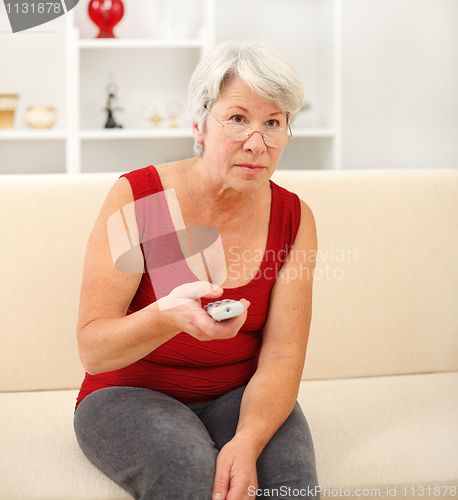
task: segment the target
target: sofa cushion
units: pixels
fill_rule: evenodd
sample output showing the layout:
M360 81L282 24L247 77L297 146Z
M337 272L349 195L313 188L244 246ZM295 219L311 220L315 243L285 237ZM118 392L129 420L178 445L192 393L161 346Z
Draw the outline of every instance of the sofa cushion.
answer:
M414 485L435 486L458 484L458 390L458 372L312 381L302 382L299 401L308 420L314 440L319 482L323 487L348 488L353 492L356 488L381 487L385 497L387 485L408 486ZM422 496L419 491L414 495L411 490L405 492L409 496Z
M314 439L320 485L329 489L348 488L353 492L356 488L381 487L384 494L388 485L409 486L413 485L434 486L458 484L458 470L456 458L458 447L458 430L456 419L458 412L458 372L449 373L311 381L302 382L299 400L308 420ZM125 500L131 497L96 469L81 452L74 436L72 419L77 390L15 393L0 393L0 497L10 500Z
M77 393L74 389L62 391L40 391L32 392L0 393L0 498L11 500L125 500L133 498L93 466L80 451L73 430L73 416Z

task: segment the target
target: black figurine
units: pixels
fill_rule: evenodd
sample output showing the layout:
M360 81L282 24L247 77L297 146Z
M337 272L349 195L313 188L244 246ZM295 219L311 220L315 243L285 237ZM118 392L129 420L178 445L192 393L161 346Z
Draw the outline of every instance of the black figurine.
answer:
M108 129L117 128L122 128L122 125L118 124L115 120L113 114L114 110L119 110L122 108L112 108L112 100L116 99L115 90L115 85L111 83L108 87L108 96L107 105L105 109L107 112L107 120L104 128Z

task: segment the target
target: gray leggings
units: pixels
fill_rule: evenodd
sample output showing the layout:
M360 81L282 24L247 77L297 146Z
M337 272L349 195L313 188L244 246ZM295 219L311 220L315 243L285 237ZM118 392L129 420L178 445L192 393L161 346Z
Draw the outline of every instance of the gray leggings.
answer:
M143 500L211 500L217 452L234 436L238 421L240 404L244 387L232 391L209 403L193 405L185 405L166 395L147 389L128 387L112 387L93 392L80 403L75 414L74 423L77 440L83 452L92 463L135 498ZM248 489L249 498L319 498L319 494L315 495L317 480L314 451L309 428L298 402L292 413L266 446L257 461L258 489Z

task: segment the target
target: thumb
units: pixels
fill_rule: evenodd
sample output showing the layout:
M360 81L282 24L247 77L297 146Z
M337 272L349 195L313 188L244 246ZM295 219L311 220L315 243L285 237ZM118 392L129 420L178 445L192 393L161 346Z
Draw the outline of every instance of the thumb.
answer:
M229 464L217 460L215 476L212 496L212 500L225 500L228 492L229 487L230 475L230 468Z
M208 298L217 298L221 296L223 294L224 290L219 286L218 286L211 284L211 288L212 288L210 292L203 295L203 297Z
M178 286L172 290L172 292L156 301L160 311L180 306L192 301L197 300L204 296L208 296L214 293L218 293L217 297L222 294L223 290L208 282L204 281L195 281L197 282L186 283ZM219 293L214 290L221 290Z

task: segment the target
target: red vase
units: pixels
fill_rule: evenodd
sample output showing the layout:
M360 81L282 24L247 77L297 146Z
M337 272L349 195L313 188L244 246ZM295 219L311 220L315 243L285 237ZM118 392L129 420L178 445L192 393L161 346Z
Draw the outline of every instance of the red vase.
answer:
M113 31L114 26L122 19L124 12L124 6L122 0L90 0L88 7L89 18L101 29L97 37L98 38L115 38Z

